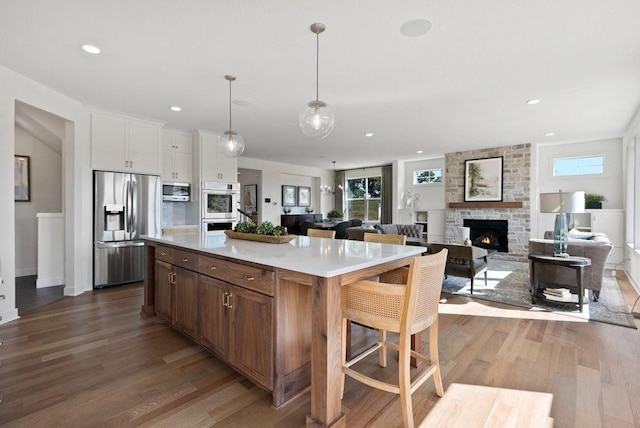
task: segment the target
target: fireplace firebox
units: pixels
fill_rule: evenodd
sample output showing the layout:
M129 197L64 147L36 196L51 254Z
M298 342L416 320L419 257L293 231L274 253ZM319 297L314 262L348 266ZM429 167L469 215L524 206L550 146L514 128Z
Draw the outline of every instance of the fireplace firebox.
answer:
M469 219L463 219L463 227L470 227L470 239L472 245L483 248L496 250L499 252L508 253L508 220L491 220Z

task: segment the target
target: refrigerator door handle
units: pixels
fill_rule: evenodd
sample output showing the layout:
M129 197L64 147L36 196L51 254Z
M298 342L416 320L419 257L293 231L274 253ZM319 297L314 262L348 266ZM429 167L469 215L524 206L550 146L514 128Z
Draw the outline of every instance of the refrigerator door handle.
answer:
M126 197L126 206L127 212L126 216L127 228L130 239L133 235L132 224L133 199L132 194L132 182L127 180Z
M145 246L145 241L134 241L114 242L110 242L96 241L95 244L96 248L115 248L134 247Z

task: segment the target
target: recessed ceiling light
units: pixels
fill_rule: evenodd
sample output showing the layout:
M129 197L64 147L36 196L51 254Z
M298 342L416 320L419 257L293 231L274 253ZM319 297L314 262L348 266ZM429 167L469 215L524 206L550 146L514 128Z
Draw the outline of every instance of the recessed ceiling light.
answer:
M416 19L407 22L402 25L400 29L401 34L407 37L417 37L425 34L430 31L432 27L432 23L425 19Z
M181 107L174 105L175 106L171 106L170 109L175 112L179 112L183 109Z
M82 46L83 50L84 50L89 53L94 54L100 54L101 51L99 47L92 45L86 44Z
M373 135L373 133L369 132L367 133L365 133L364 136L367 137L372 137Z
M555 135L555 133L553 132L548 132L543 135L546 137L550 137Z
M538 99L530 99L526 101L527 104L532 105L538 104L541 101Z
M423 150L419 150L415 153L420 154L424 153L423 152Z

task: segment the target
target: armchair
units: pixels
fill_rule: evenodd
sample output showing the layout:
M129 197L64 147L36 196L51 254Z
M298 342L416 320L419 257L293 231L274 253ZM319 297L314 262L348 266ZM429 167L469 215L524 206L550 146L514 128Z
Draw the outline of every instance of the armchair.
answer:
M461 277L470 278L471 289L470 291L473 295L474 277L484 272L485 286L487 285L487 250L479 247L457 244L452 244L432 243L430 246L430 253L437 253L444 249L448 249L448 254L445 269L445 276L449 275Z

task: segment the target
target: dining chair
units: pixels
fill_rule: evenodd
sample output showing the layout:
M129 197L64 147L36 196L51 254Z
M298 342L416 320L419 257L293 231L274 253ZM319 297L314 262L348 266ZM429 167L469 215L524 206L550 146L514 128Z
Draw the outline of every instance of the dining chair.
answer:
M400 395L404 427L414 427L411 393L432 375L437 395L441 397L444 393L438 355L438 307L447 255L447 249L438 253L413 258L409 266L406 285L376 282L368 280L357 281L343 287L342 314L342 360L341 391L344 396L345 375L369 386ZM366 375L353 368L356 364L369 355L378 350L379 365L385 368L387 364L387 347L399 352L398 373L398 383L390 383ZM378 341L376 345L349 361L345 358L347 345L345 334L349 320L379 330ZM429 328L429 354L425 355L417 351L411 350L411 335L420 332ZM410 370L410 360L412 356L427 365L425 369L411 381ZM398 343L387 340L387 332L399 333ZM364 370L371 373L365 365Z
M364 236L364 242L388 243L389 244L406 245L406 235L388 234L383 234L365 233Z
M307 230L307 236L310 237L326 238L330 239L334 239L336 234L336 230L320 229L316 229L310 228L308 229Z

